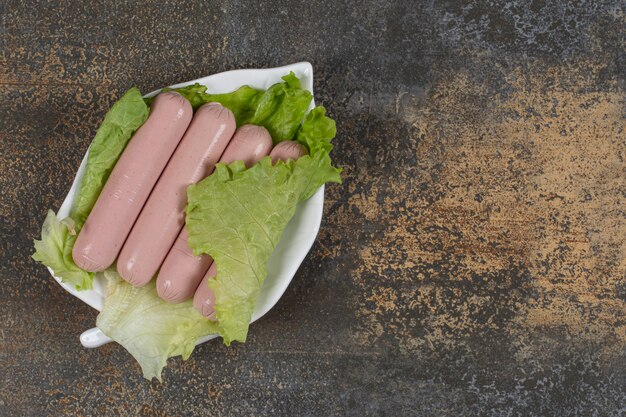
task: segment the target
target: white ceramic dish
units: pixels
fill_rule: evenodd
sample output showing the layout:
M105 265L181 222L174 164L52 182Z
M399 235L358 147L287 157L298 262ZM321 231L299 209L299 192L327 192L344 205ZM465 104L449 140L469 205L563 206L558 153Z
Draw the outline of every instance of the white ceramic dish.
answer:
M270 310L283 294L314 242L320 226L323 210L324 188L323 186L308 200L300 204L295 215L286 228L268 264L268 275L261 289L252 318L252 322L256 321ZM273 84L281 81L281 77L293 71L301 81L303 87L313 93L313 72L311 64L306 61L286 66L268 69L249 69L224 72L172 86L179 87L195 83L206 85L211 93L228 93L244 85L248 85L261 89L266 89ZM105 290L105 282L102 274L96 274L93 289L86 291L78 291L62 282L50 268L51 273L58 283L71 294L100 312L103 306ZM58 212L59 219L68 215L84 172L88 151L82 161L70 190ZM84 347L97 347L112 341L97 328L93 328L84 332L79 339ZM213 339L217 335L209 335L199 340L198 344ZM158 90L146 95L151 96L157 94ZM313 100L310 108L314 107Z

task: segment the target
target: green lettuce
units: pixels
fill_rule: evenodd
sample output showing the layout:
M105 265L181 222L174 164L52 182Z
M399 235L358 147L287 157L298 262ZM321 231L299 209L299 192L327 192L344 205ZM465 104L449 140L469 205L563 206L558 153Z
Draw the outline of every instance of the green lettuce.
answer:
M148 109L138 89L133 87L122 96L107 113L91 144L85 171L78 192L69 213L69 217L62 220L57 217L53 211L49 210L42 228L41 240L34 240L35 252L32 257L52 269L57 277L79 290L92 289L93 274L81 269L74 263L71 254L76 238L118 159L132 135L145 121L148 116Z
M186 224L189 234L189 244L196 255L209 254L217 264L217 276L208 282L215 296L216 306L217 329L227 345L234 341L245 341L257 297L267 274L267 263L289 221L295 213L298 203L309 198L325 182L340 182L340 169L333 167L328 153L332 148L330 141L335 135L334 121L325 116L325 109L318 107L308 114L297 135L298 140L309 148L311 153L295 161L279 162L274 166L268 156L247 170L241 160L228 165L218 164L215 173L199 183L188 188L188 203L186 213Z
M311 110L307 115L304 121L296 135L296 140L307 147L309 149L310 157L304 157L299 159L295 165L295 173L298 177L307 179L305 188L303 189L300 197L300 201L305 200L312 196L323 183L330 182L340 183L341 179L340 174L342 170L333 166L330 156L330 153L333 148L331 142L336 134L336 128L335 121L326 116L326 111L324 107L318 106Z
M76 233L72 225L71 219L60 220L52 210L48 210L45 220L42 227L41 240L34 240L35 253L31 256L35 260L42 263L53 270L56 276L60 277L63 282L70 284L79 290L92 289L93 274L81 269L74 263L71 253L76 237Z
M180 94L186 98L191 104L194 111L203 104L207 103L206 99L207 93L207 87L201 84L195 83L195 84L183 87L173 88L168 87L164 88L159 92L165 92L174 91ZM157 95L145 98L144 99L147 105L151 105Z
M216 333L215 324L198 313L194 308L191 301L175 304L166 303L158 297L155 280L142 287L134 287L126 282L113 270L107 270L104 274L107 280L107 294L102 312L98 315L96 325L108 336L123 346L140 364L145 378L150 379L155 377L161 382L161 372L169 357L181 355L185 360L189 357L200 337Z
M264 126L270 133L275 143L286 140L293 139L306 113L312 98L312 94L301 87L300 82L293 72L282 77L284 82L274 84L268 90L258 90L248 86L244 86L231 93L221 94L210 94L206 92L207 87L198 84L172 89L167 88L162 91L175 91L187 98L195 109L203 104L211 102L218 102L227 107L234 113L238 126L245 124L252 124ZM146 102L151 102L152 98L148 98Z

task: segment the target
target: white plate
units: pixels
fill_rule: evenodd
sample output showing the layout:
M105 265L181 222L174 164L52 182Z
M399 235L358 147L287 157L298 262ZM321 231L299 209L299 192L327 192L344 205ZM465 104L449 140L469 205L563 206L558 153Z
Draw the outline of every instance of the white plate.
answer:
M314 242L320 226L323 211L324 185L308 200L300 204L293 218L288 225L268 263L268 275L261 289L252 318L252 322L263 316L275 305L286 289ZM303 87L313 94L313 68L307 61L281 67L268 69L251 69L228 71L172 86L179 87L196 83L206 85L211 93L230 93L245 84L260 89L266 89L272 85L282 81L281 77L293 71L300 80ZM64 283L49 269L51 273L60 285L73 295L100 312L103 306L105 290L105 280L101 272L95 275L93 290L79 291ZM83 159L70 190L58 212L58 218L67 217L84 173L88 152ZM84 331L80 338L84 347L97 347L112 341L97 328ZM199 339L198 344L217 337L215 334ZM146 95L151 96L157 94L158 90ZM312 100L310 108L315 107Z

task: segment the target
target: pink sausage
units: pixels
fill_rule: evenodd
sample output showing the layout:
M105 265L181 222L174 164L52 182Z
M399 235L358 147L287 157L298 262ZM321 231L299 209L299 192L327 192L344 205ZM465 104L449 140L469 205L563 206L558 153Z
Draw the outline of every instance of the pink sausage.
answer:
M216 276L217 272L217 266L214 262L203 278L194 295L193 302L194 306L201 314L209 319L215 319L215 297L208 285L208 280ZM270 153L274 164L279 160L287 161L289 159L297 160L301 156L308 154L306 147L294 141L284 141L276 145Z
M217 103L209 103L199 108L179 145L167 165L131 231L117 259L117 271L127 281L135 286L142 286L149 282L158 270L184 224L184 212L187 201L186 189L188 185L195 183L211 173L234 133L236 128L235 119L231 111Z
M149 117L133 136L114 168L80 233L73 248L72 255L75 263L82 269L93 272L105 270L114 262L143 206L173 152L183 136L192 118L193 110L188 100L173 92L159 94L152 104Z
M187 243L188 239L187 229L183 228L166 257L157 276L157 291L160 297L166 301L176 303L184 301L192 297L199 283L213 262L210 256L195 256ZM272 145L272 140L270 135L264 127L250 125L244 125L238 129L228 145L219 162L229 163L242 159L248 168L270 153Z
M207 273L205 274L194 295L193 302L194 307L204 316L211 320L215 319L215 297L212 291L208 285L208 281L217 275L217 267L216 263L213 263Z
M308 154L307 148L301 144L295 141L283 141L276 145L272 150L270 154L271 159L273 164L275 164L280 160L287 161L291 159L295 161L300 157Z

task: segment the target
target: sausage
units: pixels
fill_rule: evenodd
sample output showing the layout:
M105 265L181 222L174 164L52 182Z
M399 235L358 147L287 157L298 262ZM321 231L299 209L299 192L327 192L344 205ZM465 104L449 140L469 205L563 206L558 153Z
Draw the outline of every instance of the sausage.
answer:
M245 166L248 168L255 164L270 153L272 146L272 140L268 131L263 126L249 125L243 125L236 131L235 135L229 144L220 161L227 164L240 160L244 162Z
M204 105L197 110L190 125L155 186L123 246L117 261L117 271L126 281L135 286L142 286L149 282L158 270L184 224L184 212L187 201L186 189L188 185L195 183L211 173L234 133L236 128L235 118L232 112L218 103L210 103Z
M213 263L213 259L207 255L195 256L188 244L189 234L184 226L166 257L158 273L156 281L157 292L161 299L171 303L179 303L190 299L193 295L197 287L200 280Z
M76 240L72 253L73 260L80 268L92 272L102 271L110 266L115 260L150 193L192 119L193 111L190 102L176 92L166 92L158 95L152 104L148 119L136 132L120 157Z
M215 320L215 297L208 285L208 280L216 276L217 272L217 266L214 262L206 274L205 274L194 295L193 302L194 307L204 316L211 320ZM296 160L300 157L309 153L306 147L294 141L284 141L275 146L270 155L274 164L279 160L287 161L288 159L292 159Z
M215 312L215 297L212 291L208 285L208 281L217 275L217 267L216 263L212 263L212 265L204 276L194 295L193 302L194 307L204 316L209 319L214 320L216 315Z
M277 144L272 150L270 154L271 159L273 164L275 164L280 160L286 161L291 159L295 161L300 157L308 154L307 148L303 145L295 141L284 141Z
M166 301L176 303L184 301L191 298L196 290L200 281L208 270L213 260L207 255L195 256L188 244L188 236L186 228L183 228L166 257L157 276L156 286L159 296ZM238 129L228 145L220 161L224 163L230 163L237 160L242 160L248 168L270 153L272 145L272 138L266 129L260 126L244 125Z

